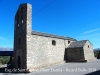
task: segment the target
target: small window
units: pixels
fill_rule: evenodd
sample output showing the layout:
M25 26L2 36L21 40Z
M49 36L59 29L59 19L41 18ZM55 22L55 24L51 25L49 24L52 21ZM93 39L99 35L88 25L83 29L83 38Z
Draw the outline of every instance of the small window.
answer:
M23 25L23 21L22 19L22 23Z
M70 41L68 41L68 44L70 44Z
M19 36L18 40L18 44L22 43L21 42L21 38Z
M23 25L24 22L23 17L21 17L21 22Z
M89 44L88 47L89 49Z
M52 45L56 45L56 41L54 40L52 40Z
M18 26L19 28L19 23Z

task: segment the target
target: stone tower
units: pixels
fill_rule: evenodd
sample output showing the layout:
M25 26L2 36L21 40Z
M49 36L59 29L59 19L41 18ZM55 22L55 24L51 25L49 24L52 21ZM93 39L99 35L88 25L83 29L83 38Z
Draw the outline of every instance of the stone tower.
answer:
M31 31L32 21L31 23L32 15L32 6L30 4L26 3L23 4L20 4L20 5L16 13L15 18L14 34L14 68L28 69L27 68L27 36L30 36L31 34L32 29Z

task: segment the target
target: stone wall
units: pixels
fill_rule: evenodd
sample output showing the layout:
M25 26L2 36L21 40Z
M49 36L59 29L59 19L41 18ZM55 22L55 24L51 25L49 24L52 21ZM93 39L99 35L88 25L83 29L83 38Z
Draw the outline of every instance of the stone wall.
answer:
M84 49L84 56L86 61L87 59L87 61L95 59L94 54L93 48L92 44L88 41L87 41L83 49Z
M32 36L27 36L27 68L35 68L44 66L48 66L56 63L63 62L64 60L64 55L65 47L64 40L63 39L59 39L47 37L35 35L30 35ZM54 45L52 45L52 41L54 40L56 44Z
M65 57L66 61L73 61L71 62L76 61L83 61L84 59L84 52L82 47L78 48L66 48L66 59Z

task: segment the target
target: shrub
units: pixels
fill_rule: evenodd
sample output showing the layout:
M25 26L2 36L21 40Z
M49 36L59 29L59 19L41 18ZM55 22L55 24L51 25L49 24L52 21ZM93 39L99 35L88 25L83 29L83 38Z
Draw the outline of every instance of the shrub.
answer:
M9 56L0 56L0 60L1 64L7 64L9 62L10 58Z
M94 51L95 58L96 57L97 57L99 52L98 51Z

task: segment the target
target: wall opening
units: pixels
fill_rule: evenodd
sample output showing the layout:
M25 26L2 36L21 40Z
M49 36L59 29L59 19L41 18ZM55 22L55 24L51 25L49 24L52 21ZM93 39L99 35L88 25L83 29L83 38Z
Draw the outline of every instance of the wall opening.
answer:
M89 49L89 44L88 47Z
M68 41L68 44L70 44L70 41Z
M19 23L17 26L19 27Z
M22 23L23 25L23 21L22 19Z
M19 55L18 58L17 62L18 68L21 68L21 59Z
M52 40L52 45L56 45L56 41L54 40Z

